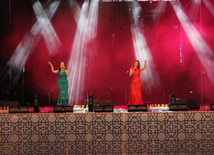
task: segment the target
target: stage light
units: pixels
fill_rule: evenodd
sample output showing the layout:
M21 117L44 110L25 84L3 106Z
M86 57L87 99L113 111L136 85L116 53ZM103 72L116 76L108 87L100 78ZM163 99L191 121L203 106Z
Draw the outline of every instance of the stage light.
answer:
M138 59L141 63L141 67L143 67L144 63L143 59L147 59L147 66L145 70L141 73L142 81L144 86L145 92L149 88L153 86L158 86L159 82L159 77L155 69L155 65L153 62L153 58L150 51L145 38L139 26L138 27L139 19L135 17L137 17L142 9L138 2L133 2L132 5L132 10L135 24L131 25L132 38L134 47L135 55L136 59Z
M7 64L9 66L11 65L14 71L12 82L13 87L14 86L17 84L18 80L19 79L25 64L30 54L35 48L41 37L40 33L41 34L44 34L44 38L48 39L47 37L50 31L54 31L52 30L54 29L48 30L48 33L44 32L47 30L45 29L51 28L50 26L50 22L47 24L43 25L43 21L47 21L47 17L49 21L50 20L51 20L57 9L59 5L59 2L54 2L50 4L49 8L44 11L39 1L36 1L33 3L33 7L36 13L34 14L38 14L38 18L37 22L33 25L30 31L26 33L16 48L9 60ZM42 15L41 19L40 20L39 15ZM40 13L39 14L36 10L40 11ZM43 20L42 18L43 16L44 18ZM51 33L54 34L54 32Z
M79 103L80 96L82 93L84 87L86 59L86 52L91 49L86 48L87 44L93 41L93 40L96 36L97 29L98 11L99 2L97 1L91 1L89 9L89 2L85 1L82 6L81 11L77 10L77 14L80 13L78 16L78 21L77 28L70 57L69 60L69 64L68 66L69 72L73 75L68 77L69 85L69 99L70 105L75 105Z
M197 30L190 21L184 12L181 8L179 4L180 3L175 3L171 2L171 6L172 5L175 12L186 34L199 59L207 74L209 78L213 85L214 85L214 69L213 71L214 65L213 61L214 53L211 48L210 48Z

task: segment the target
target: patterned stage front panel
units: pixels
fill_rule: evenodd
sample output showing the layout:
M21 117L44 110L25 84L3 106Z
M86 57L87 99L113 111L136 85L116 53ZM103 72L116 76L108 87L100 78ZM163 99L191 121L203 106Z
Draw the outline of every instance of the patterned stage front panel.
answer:
M208 111L210 112L201 111L203 112L187 112L157 113L158 112L121 113L56 113L4 114L0 114L0 154L45 154L114 154L183 154L214 154L214 112Z

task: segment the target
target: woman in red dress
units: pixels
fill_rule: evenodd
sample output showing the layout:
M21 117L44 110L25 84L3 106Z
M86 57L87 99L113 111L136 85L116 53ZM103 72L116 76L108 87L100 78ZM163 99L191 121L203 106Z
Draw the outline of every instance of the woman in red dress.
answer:
M133 67L130 68L129 76L132 76L131 85L131 91L129 99L128 105L143 105L142 94L142 84L140 76L141 71L143 71L146 67L146 58L145 61L144 68L140 68L140 62L137 60L134 62Z

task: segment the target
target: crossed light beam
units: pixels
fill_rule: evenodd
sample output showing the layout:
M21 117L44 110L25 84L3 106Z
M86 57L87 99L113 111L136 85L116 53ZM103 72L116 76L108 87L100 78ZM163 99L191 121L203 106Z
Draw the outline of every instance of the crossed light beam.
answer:
M143 81L145 90L150 90L147 88L151 88L153 86L157 86L159 83L159 78L158 74L155 69L155 65L153 62L153 58L151 54L150 50L147 44L147 42L144 36L141 31L139 24L139 17L140 12L142 9L138 1L137 3L136 1L132 3L132 12L134 20L134 24L131 25L132 38L134 47L135 55L136 59L137 59L141 62L141 66L144 65L144 59L147 59L147 66L145 70L141 73L142 83Z
M53 26L52 26L48 17L43 9L41 5L41 3L36 3L36 6L34 3L33 7L35 15L36 15L37 21L39 24L39 28L42 27L41 32L40 32L44 38L46 46L47 46L48 51L50 55L54 55L57 51L60 46L61 46L61 42L60 42L56 33L54 30ZM50 6L50 8L47 13L48 14L49 12L52 16L50 17L52 18L56 11L60 2L61 1L56 1L58 2L52 2L55 4L52 6ZM55 5L56 7L53 6Z
M208 0L203 0L203 1L205 5L208 9L214 18L214 5Z
M196 20L199 12L200 10L201 0L193 0L189 11L191 19L194 20Z
M156 8L155 9L153 15L153 20L154 20L158 19L156 18L160 16L165 12L166 6L167 3L164 1L159 1Z
M85 1L82 6L81 10L77 9L76 15L77 14L75 19L78 20L77 28L73 45L70 56L69 61L68 69L72 76L68 77L69 86L69 90L68 92L70 105L74 105L79 104L80 94L82 94L84 87L85 74L86 60L86 54L89 52L87 48L87 44L91 43L95 39L97 32L98 9L99 5L99 1L92 0L90 3L90 8L89 5L89 1Z
M41 37L42 36L43 36L49 53L50 55L54 54L56 50L61 44L50 22L50 21L54 15L60 3L60 1L55 1L50 4L49 8L44 11L39 1L35 1L33 5L33 7L37 20L37 21L32 27L30 31L26 33L20 42L10 58L7 64L7 66L12 66L14 72L12 80L12 84L14 87L17 83L19 79L25 64L30 54L35 48Z
M214 85L214 51L210 48L197 30L194 26L190 21L184 12L181 8L178 2L171 2L171 4L180 22L181 23L186 34L191 43L191 44L195 51L200 61L208 76L213 85Z

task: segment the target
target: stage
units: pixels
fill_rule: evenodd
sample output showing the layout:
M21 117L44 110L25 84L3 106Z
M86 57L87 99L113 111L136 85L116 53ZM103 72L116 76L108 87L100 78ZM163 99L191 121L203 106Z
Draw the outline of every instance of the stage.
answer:
M107 154L111 155L138 154L160 155L170 154L174 155L193 154L214 154L214 111L211 111L209 106L213 105L214 110L214 24L214 0L97 0L2 0L0 7L0 59L0 155L53 154L69 154L100 155ZM94 105L96 100L98 109L110 104L106 101L111 101L111 108L114 112L99 113L95 112L88 112L86 108L74 107L74 113L54 113L53 110L56 105ZM149 110L145 112L127 112L126 107L132 100L133 94L137 94L133 100L141 101L135 105L148 105ZM10 113L6 107L25 107L29 113ZM169 111L168 103L176 108L182 110L197 109L199 103L203 106L198 111ZM98 104L98 100L108 104ZM33 107L40 113L34 113ZM121 108L114 108L121 105L125 106ZM65 76L61 78L61 71ZM186 101L192 100L189 105ZM63 99L66 103L60 103ZM44 108L38 110L39 106Z
M167 111L131 112L129 113L124 110L115 110L114 112L106 113L95 113L74 111L74 113L29 113L9 114L11 113L0 114L0 154L213 154L214 142L214 111L185 111L171 112Z

